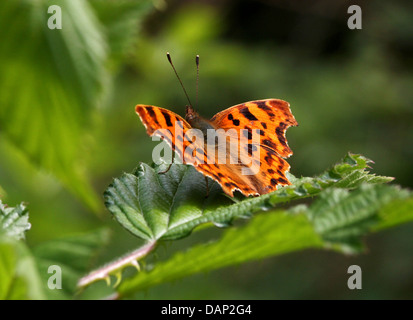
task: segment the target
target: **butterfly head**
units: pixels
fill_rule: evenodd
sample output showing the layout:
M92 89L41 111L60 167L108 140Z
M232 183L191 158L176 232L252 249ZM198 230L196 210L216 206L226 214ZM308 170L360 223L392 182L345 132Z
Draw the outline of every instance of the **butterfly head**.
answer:
M186 106L186 114L185 119L190 125L193 128L201 130L205 138L206 138L209 129L215 129L215 128L212 123L208 120L200 116L194 109L191 105L187 105L189 106Z
M185 120L189 122L190 124L195 120L199 118L199 115L194 109L191 105L187 105L186 107L186 111Z

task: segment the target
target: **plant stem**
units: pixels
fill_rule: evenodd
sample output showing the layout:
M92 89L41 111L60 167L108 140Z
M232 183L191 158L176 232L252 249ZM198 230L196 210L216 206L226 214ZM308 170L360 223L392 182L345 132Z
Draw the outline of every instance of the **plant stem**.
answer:
M96 270L81 278L78 282L77 287L81 288L85 287L96 281L101 280L106 280L109 285L110 283L110 275L115 273L118 277L118 280L115 285L115 286L120 282L121 272L125 267L129 266L133 266L140 270L138 261L144 257L154 249L156 245L156 241L152 241L154 242L149 242L141 247L122 257Z

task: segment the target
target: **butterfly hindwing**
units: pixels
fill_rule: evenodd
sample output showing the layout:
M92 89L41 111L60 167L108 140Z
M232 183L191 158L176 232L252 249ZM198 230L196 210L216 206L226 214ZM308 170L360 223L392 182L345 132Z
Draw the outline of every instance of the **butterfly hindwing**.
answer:
M285 133L288 127L298 125L290 110L289 104L283 100L273 99L267 99L248 102L231 107L216 114L211 120L214 125L225 130L236 129L239 141L240 149L244 148L247 153L260 168L258 173L254 175L247 175L250 186L254 187L258 194L264 194L276 190L277 185L289 185L290 183L284 174L289 170L290 166L283 158L289 157L292 153L287 143Z

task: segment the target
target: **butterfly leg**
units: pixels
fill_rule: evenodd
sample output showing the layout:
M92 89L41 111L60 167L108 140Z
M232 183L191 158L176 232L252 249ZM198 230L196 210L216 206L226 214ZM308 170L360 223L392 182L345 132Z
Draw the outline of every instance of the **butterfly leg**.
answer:
M159 172L157 173L159 174L163 174L167 173L170 169L172 165L174 162L174 157L175 153L172 149L172 157L171 162L166 170Z
M172 165L172 163L171 163L166 170L159 172L157 173L159 174L163 174L167 173L170 169Z

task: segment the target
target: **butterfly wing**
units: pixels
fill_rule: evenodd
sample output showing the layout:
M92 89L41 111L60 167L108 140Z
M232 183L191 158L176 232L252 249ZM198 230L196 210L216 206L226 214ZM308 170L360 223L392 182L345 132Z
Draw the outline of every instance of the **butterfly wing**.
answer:
M167 109L162 108L150 105L137 105L135 109L146 129L149 136L158 136L167 142L174 152L176 152L184 164L189 164L194 166L202 173L213 178L215 177L210 172L213 170L207 165L204 167L198 168L198 164L209 162L203 143L204 138L200 131L194 130L187 121L177 114Z
M244 185L240 185L233 181L228 181L226 185L230 186L231 191L238 189L245 195L256 194L264 194L276 190L277 185L286 185L291 184L285 175L291 166L283 159L292 155L292 152L287 143L285 133L288 127L299 125L290 111L289 103L282 100L274 99L268 99L248 102L231 107L216 114L211 120L212 124L217 128L221 128L225 130L234 129L238 136L240 149L247 153L259 167L259 173L252 175L246 175L244 178L250 182ZM225 171L233 171L239 169L239 166L230 165L226 165L226 168L218 168L218 170ZM259 135L258 140L253 136L254 134ZM249 191L252 187L253 191Z
M193 165L196 169L204 175L211 178L219 183L226 194L233 196L233 190L240 190L246 195L258 194L253 188L249 187L249 182L242 174L241 169L237 166L218 164L217 157L208 155L203 144L199 144L196 139L191 139L188 134L192 128L188 122L178 115L166 109L157 107L150 105L137 105L135 109L146 129L149 136L158 136L165 140L168 144L179 156L183 163ZM198 152L193 153L194 149Z
M139 116L146 129L149 136L159 136L168 143L169 146L182 157L184 150L183 139L185 132L191 128L189 124L180 116L169 110L150 105L142 105L140 104L135 107L135 111Z
M298 124L291 112L288 102L277 99L267 99L248 102L231 107L216 114L211 120L217 127L225 129L237 129L238 133L242 128L250 132L254 129L260 130L259 133L262 137L261 144L270 148L276 152L282 157L288 157L293 154L287 143L285 135L286 129L291 126L297 126ZM248 136L241 135L241 140L244 136L248 142Z

